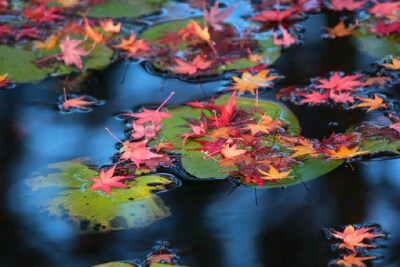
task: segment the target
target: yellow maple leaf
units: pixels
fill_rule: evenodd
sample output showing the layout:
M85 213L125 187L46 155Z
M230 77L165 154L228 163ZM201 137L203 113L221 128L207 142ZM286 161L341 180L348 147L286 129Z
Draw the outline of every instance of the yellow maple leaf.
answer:
M345 145L341 145L337 151L330 149L327 150L328 155L333 158L336 159L345 159L350 158L367 153L370 151L357 151L359 150L359 146L357 146L352 149L350 149L346 146Z
M193 25L195 30L195 34L201 39L205 41L210 42L211 38L210 33L209 35L208 27L204 27L204 28L199 25L196 21L192 20L191 21L192 25Z
M231 146L228 146L230 145L224 146L221 150L221 154L226 158L231 159L240 155L242 155L247 152L246 150L242 149L237 149L237 145L235 144Z
M395 58L391 58L391 62L390 64L386 63L386 64L384 63L379 65L383 66L388 69L393 70L399 70L400 68L400 59Z
M58 4L59 3L64 7L70 7L78 4L79 2L79 0L58 0Z
M8 75L8 73L6 73L1 75L0 76L0 83L6 80L6 79Z
M233 87L230 89L238 91L239 95L247 91L253 94L255 94L255 89L262 87L270 87L272 86L269 82L278 78L280 77L278 76L273 76L267 77L268 73L269 74L270 70L263 70L254 75L248 72L244 72L240 78L232 75L232 79L234 80Z
M46 49L47 51L52 49L52 48L56 47L57 44L61 35L60 31L59 33L50 36L46 38L47 39L43 42L39 42L41 41L36 42L35 48L40 49Z
M368 107L367 113L368 112L375 110L379 108L387 108L387 106L384 102L383 104L383 98L382 98L375 94L373 99L370 98L358 97L357 98L362 101L362 102L358 104L351 107L353 110L353 108Z
M283 128L279 127L284 124L284 122L280 120L275 120L271 118L271 117L267 115L263 115L259 123L257 124L246 124L243 130L250 130L253 136L260 132L262 132L268 134L273 130L277 129L279 130Z
M298 145L288 147L289 150L296 151L290 156L293 158L305 155L309 155L309 156L314 158L318 156L319 153L314 148L312 143L306 140L302 140L300 139L298 140L300 144Z
M294 176L289 176L292 170L280 172L274 167L271 165L269 165L269 172L265 172L259 169L257 170L262 174L266 176L260 177L263 179L268 181L275 180L279 180L292 178Z

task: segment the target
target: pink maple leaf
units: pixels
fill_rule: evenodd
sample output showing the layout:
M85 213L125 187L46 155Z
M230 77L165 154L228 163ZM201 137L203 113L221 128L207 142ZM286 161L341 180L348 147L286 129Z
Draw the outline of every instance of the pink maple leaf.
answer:
M122 154L120 158L123 160L129 160L131 161L138 167L146 161L155 158L160 158L164 156L164 155L157 154L150 151L148 146L147 148L146 144L149 141L146 140L138 142L133 142L125 141L123 146L120 151Z
M63 60L67 66L69 66L73 64L75 65L82 71L83 67L82 66L82 61L81 56L85 56L91 53L91 50L87 51L82 48L78 47L84 40L70 40L70 38L68 34L63 41L59 44L61 51L62 55L57 57L59 60Z
M357 80L362 75L358 74L354 75L349 75L341 77L338 72L334 72L334 74L328 79L330 80L322 79L317 79L317 80L320 84L321 85L316 85L315 88L320 88L330 90L339 91L339 92L344 90L351 91L355 91L355 87L362 87L366 85L365 83Z
M100 174L100 178L96 177L91 180L95 183L91 186L90 190L93 191L97 190L101 190L110 195L111 187L125 188L129 187L128 186L120 182L122 180L127 178L129 177L123 176L113 176L116 166L111 167L108 171L104 171L104 169L101 170Z
M378 16L395 15L399 10L400 12L400 1L391 2L387 2L381 3L375 0L375 4L374 6L370 8L369 13Z
M345 9L351 11L353 11L361 8L367 1L365 0L361 1L347 0L331 0L332 8L334 10L340 11L341 10Z
M168 98L155 110L151 110L149 109L143 108L143 111L139 113L123 113L122 116L126 116L136 118L138 119L134 122L137 124L144 124L148 122L150 122L156 125L160 124L163 118L172 118L172 117L169 113L165 112L161 112L160 110L166 103L174 94L174 92L172 92Z
M276 45L283 46L290 46L296 43L297 42L296 40L284 27L280 26L280 28L282 32L282 37L280 38L278 38L276 29L273 34L273 41Z
M209 12L207 9L204 9L204 18L207 23L214 28L214 29L219 31L223 29L222 22L229 17L233 10L237 5L236 4L219 12L218 8L219 2L220 1L216 0L214 5Z

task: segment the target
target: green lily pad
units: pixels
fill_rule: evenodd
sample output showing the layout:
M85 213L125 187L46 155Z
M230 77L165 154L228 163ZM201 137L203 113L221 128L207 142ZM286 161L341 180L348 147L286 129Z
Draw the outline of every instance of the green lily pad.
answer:
M400 56L400 36L396 34L387 35L383 36L379 36L375 34L370 32L366 27L361 27L354 32L353 39L359 49L372 56L379 58L383 58L389 56Z
M261 63L270 64L274 62L280 55L280 47L275 45L272 40L272 36L268 36L267 39L257 39L259 47L259 51L256 53L264 57L263 62L257 63L253 62L246 58L242 58L233 60L232 63L221 66L216 70L216 73L220 73L224 71L230 70L243 69L253 67ZM172 21L158 24L146 30L139 36L154 45L162 47L166 45L159 42L159 38L163 36L166 32L176 32L186 27L190 20L180 20L176 21ZM178 50L183 51L187 48L187 43L184 42L178 46ZM192 19L196 21L201 25L205 25L203 19ZM158 64L157 67L161 67Z
M153 13L159 10L162 5L167 1L165 0L107 0L106 2L92 7L88 15L90 17L98 17L121 18L128 17L132 18L141 16Z
M4 45L0 45L0 74L8 73L8 80L21 83L31 82L40 80L46 77L53 72L53 68L39 68L32 62L38 59L37 55L33 52L11 47Z
M110 195L98 190L90 191L91 178L100 176L98 172L86 166L81 158L76 160L57 163L49 165L46 173L37 173L36 177L27 179L26 183L30 188L30 203L42 212L46 212L67 222L72 222L75 230L80 233L103 232L133 228L144 227L156 221L170 216L170 212L163 202L154 192L165 191L175 182L170 176L152 175L138 177L133 181L127 182L128 188L112 188Z
M49 51L44 51L40 50L35 52L23 50L22 48L15 48L4 45L0 45L0 74L8 73L8 80L19 83L36 82L44 79L50 75L54 76L63 75L76 71L79 71L77 67L73 66L66 66L62 61L52 64L52 67L40 68L33 63L37 59L53 55L55 55L60 52L59 48L55 48ZM88 69L101 69L110 64L113 54L113 50L103 44L98 44L88 56L82 58L83 60L83 66Z
M382 139L370 138L365 141L363 141L361 145L361 149L365 151L369 151L370 154L382 152L392 152L398 154L400 154L400 140L396 140L392 142L386 139Z
M184 118L200 119L202 110L184 106L185 107L173 107L169 109L169 113L174 117L172 118L163 120L162 129L159 135L158 142L172 142L176 149L172 152L180 153L181 157L182 165L186 172L198 179L225 179L229 177L229 173L236 170L235 167L226 168L220 166L214 159L210 158L204 159L205 153L193 150L195 148L201 147L198 143L188 140L183 148L182 143L182 137L175 137L179 134L192 131L188 128L180 127L188 124ZM285 185L293 185L319 177L331 171L342 164L343 160L327 160L320 158L316 158L306 157L302 165L293 166L292 171L293 179L286 179L283 181ZM289 124L287 134L292 135L296 135L300 133L300 125L295 115L286 107L278 103L267 101L259 101L258 106L264 110L266 114L275 119L279 119ZM250 108L255 106L255 101L248 98L240 97L236 99L238 108ZM227 103L230 97L229 95L224 95L216 100L217 104ZM265 183L265 188L280 187L283 185L275 183Z

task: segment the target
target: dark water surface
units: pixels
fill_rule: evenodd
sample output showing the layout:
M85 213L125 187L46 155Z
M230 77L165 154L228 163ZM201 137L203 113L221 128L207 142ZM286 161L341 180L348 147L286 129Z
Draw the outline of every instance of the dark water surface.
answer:
M159 105L172 91L176 93L168 105L181 104L191 100L200 100L208 98L223 90L226 81L210 80L201 84L184 82L176 78L171 79L152 73L143 63L122 61L90 76L80 92L105 100L105 104L94 108L92 112L63 114L59 111L56 103L62 87L56 79L50 79L36 85L22 85L12 90L0 91L0 190L1 194L0 225L1 237L0 266L87 266L109 261L126 260L142 257L160 240L168 240L180 252L182 265L195 266L326 266L333 254L321 228L356 223L377 223L390 234L383 247L373 251L373 255L384 255L378 260L373 262L374 266L400 266L400 159L376 160L353 164L354 170L345 164L324 177L308 182L309 192L302 184L284 189L257 190L257 206L254 189L239 187L228 196L234 185L228 181L198 181L184 180L182 186L159 196L171 210L172 216L144 228L93 235L76 235L55 220L35 211L26 211L18 201L21 192L19 184L34 171L47 164L87 156L97 165L110 164L110 157L116 152L115 141L103 128L108 126L118 137L123 138L126 128L123 122L115 117L116 113L144 105ZM279 86L307 84L310 78L317 76L328 77L330 71L342 70L348 74L354 71L372 71L371 64L375 59L361 52L346 37L335 40L320 39L324 29L314 25L333 25L338 19L329 14L317 14L302 23L305 28L304 45L286 50L274 65L275 71L287 77ZM327 137L333 130L344 130L348 125L368 118L364 113L341 113L329 108L318 110L303 107L289 106L299 118L305 137ZM177 18L166 12L161 18L157 17L153 21ZM261 95L265 99L274 99L275 90ZM175 13L179 19L188 15L179 8ZM338 122L337 128L330 126L332 121ZM392 96L398 95L393 87Z

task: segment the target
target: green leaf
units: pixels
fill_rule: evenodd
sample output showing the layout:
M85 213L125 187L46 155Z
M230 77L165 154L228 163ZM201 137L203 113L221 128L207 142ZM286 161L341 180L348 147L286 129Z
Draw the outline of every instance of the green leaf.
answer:
M186 27L190 20L180 20L176 21L172 21L158 24L144 31L140 36L142 38L148 41L157 46L162 47L166 45L160 43L158 39L168 32L175 32ZM272 40L272 36L268 35L267 37L263 37L264 39L257 40L260 49L257 53L265 58L263 63L270 64L274 62L280 55L280 47L275 45ZM231 64L227 64L219 67L215 72L219 73L230 70L243 69L253 67L261 63L253 62L246 58L242 58L234 60ZM183 42L176 48L180 51L184 51L187 47L187 42ZM204 25L204 22L202 18L192 19L196 21L201 25ZM157 65L158 68L163 66Z
M119 18L130 17L132 18L150 14L155 12L159 10L162 5L167 0L107 0L106 2L92 7L88 15L90 17L100 17Z
M90 191L91 179L100 174L83 163L84 159L78 159L74 161L67 161L49 165L45 173L26 180L26 184L31 189L29 196L31 205L42 212L46 212L65 221L72 222L75 230L80 233L103 232L147 226L155 221L168 217L171 213L158 196L153 192L165 191L174 186L174 181L170 176L153 175L137 177L134 181L127 182L128 188L112 188L110 195L98 190Z
M22 83L38 81L46 77L53 72L53 68L38 68L33 62L38 59L37 55L33 52L22 50L23 49L14 48L4 45L0 45L0 74L8 73L8 80L15 82Z
M362 142L361 147L362 150L369 151L370 154L382 152L392 152L398 154L400 154L400 140L396 140L392 142L386 139L385 139L370 138Z
M361 27L354 32L353 39L359 49L372 56L379 58L383 58L389 56L400 56L400 36L396 34L387 35L383 36L379 36L375 34L370 32L366 27Z

